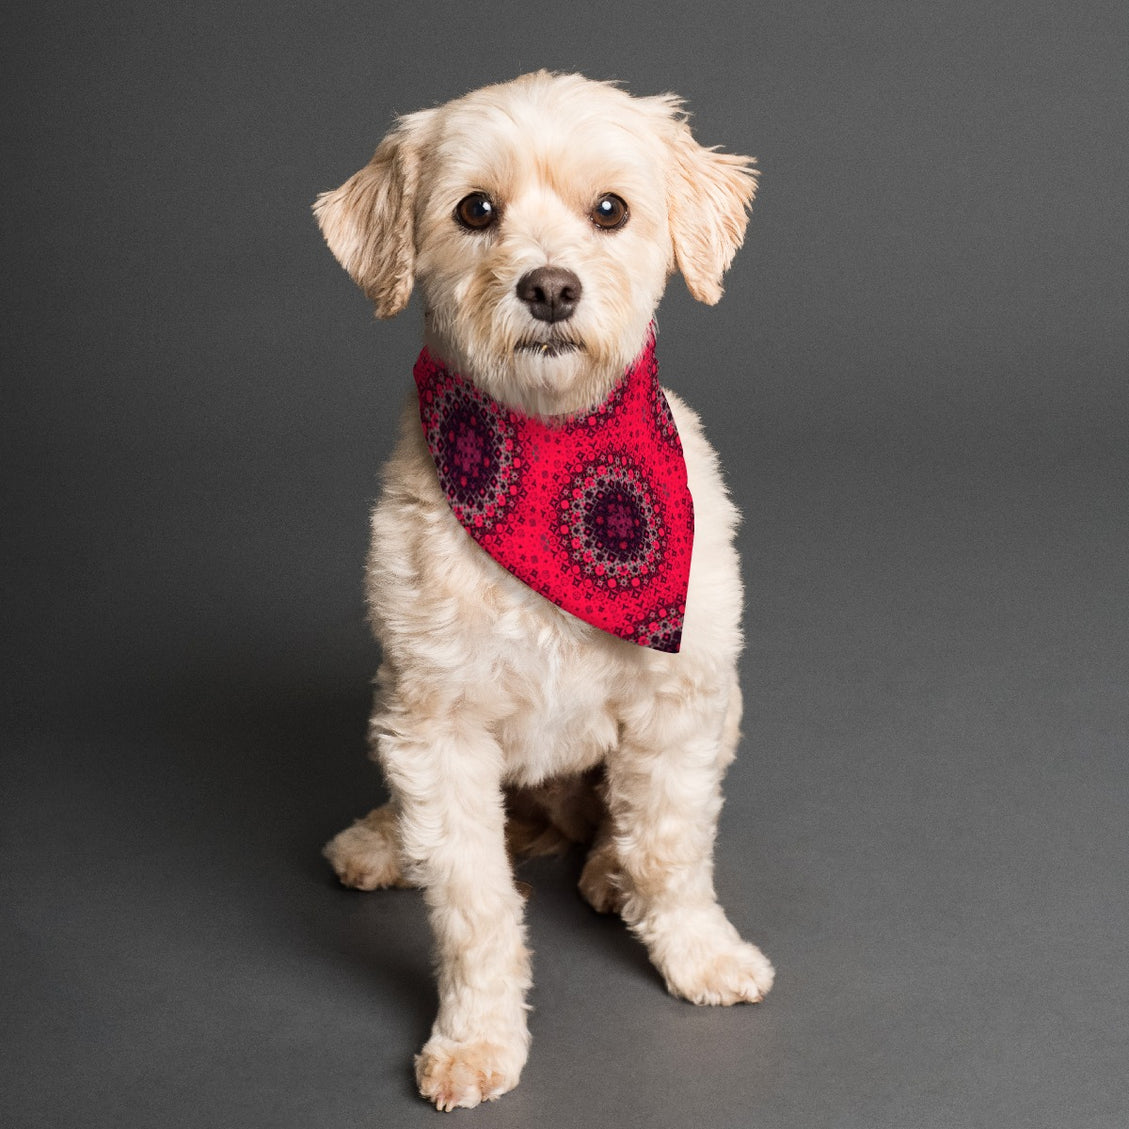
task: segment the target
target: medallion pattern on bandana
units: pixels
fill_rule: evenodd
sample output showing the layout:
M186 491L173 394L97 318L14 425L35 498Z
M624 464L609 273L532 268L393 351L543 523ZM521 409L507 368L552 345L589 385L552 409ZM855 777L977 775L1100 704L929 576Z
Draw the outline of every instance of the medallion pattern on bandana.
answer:
M605 589L612 590L626 586L638 589L660 568L665 526L647 479L631 461L628 454L608 454L602 462L588 466L570 481L560 503L563 519L558 531L567 541L565 551L573 562L579 563L584 574Z
M437 473L455 516L464 524L470 523L479 528L490 528L519 495L523 464L520 456L515 455L516 431L505 410L482 395L473 386L448 374L442 374L425 390L420 391L421 413L425 423L428 446L435 458Z
M652 331L642 352L602 404L586 413L550 419L525 416L492 400L469 381L449 371L425 349L414 367L424 433L444 493L456 518L489 555L541 595L596 627L643 646L674 653L680 646L693 539L693 507L680 440L657 374Z

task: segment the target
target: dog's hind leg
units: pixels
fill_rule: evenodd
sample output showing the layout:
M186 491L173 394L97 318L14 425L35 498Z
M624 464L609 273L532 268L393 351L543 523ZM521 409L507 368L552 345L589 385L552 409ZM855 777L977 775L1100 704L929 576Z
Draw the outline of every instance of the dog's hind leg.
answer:
M404 887L412 885L403 875L397 810L391 802L376 809L341 832L325 845L323 853L344 885L361 890L395 887Z
M613 824L609 816L598 830L590 849L578 883L580 893L593 909L600 913L619 913L623 905L623 881L621 875L621 866L615 845Z
M602 786L602 767L582 773L553 779L535 786L509 786L505 792L507 816L506 835L511 854L518 858L566 853L574 845L591 845L599 827L606 819L606 808L600 794Z
M642 939L671 992L698 1004L728 1004L759 1001L773 984L773 966L755 946L742 940L717 902L713 884L713 847L721 801L720 781L736 747L741 697L735 679L719 688L688 679L625 719L620 747L609 754L607 762L607 796L614 827L614 850L622 870L622 916Z

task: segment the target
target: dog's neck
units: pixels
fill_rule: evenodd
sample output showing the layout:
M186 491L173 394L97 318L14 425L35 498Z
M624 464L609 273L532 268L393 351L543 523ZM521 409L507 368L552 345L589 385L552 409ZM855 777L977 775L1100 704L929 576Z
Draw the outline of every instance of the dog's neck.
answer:
M550 419L574 415L593 409L605 401L624 374L626 361L620 357L598 358L586 349L558 356L530 351L527 355L499 360L476 358L451 340L429 315L425 315L423 343L432 357L451 371L457 373L499 404L530 417ZM652 322L638 348L640 353L653 339L655 328Z

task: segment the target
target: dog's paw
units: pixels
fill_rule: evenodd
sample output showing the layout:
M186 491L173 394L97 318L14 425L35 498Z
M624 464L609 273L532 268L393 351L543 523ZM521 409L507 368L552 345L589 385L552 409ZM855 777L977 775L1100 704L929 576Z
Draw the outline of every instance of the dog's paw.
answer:
M727 1006L739 1003L759 1003L772 987L775 973L772 965L760 950L750 943L738 939L713 946L698 946L680 957L666 960L662 968L669 992L699 1005Z
M524 1049L516 1053L501 1045L487 1042L455 1043L444 1039L432 1038L415 1060L415 1070L420 1093L442 1111L474 1107L485 1101L492 1101L515 1087L518 1083L525 1056Z
M323 853L344 885L363 890L410 885L404 878L400 861L399 844L395 810L389 804L375 810L340 833L325 846Z

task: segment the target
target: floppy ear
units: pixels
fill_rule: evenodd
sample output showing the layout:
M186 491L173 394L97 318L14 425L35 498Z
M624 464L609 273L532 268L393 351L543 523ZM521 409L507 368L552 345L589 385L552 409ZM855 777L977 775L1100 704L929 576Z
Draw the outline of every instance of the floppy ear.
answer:
M693 298L708 304L716 304L723 292L721 281L744 237L748 219L748 210L755 193L757 173L753 159L704 148L694 140L685 121L676 119L671 143L674 157L668 188L670 223L676 263Z
M319 195L312 209L330 250L356 283L374 303L377 317L390 318L406 307L413 287L415 252L413 211L418 178L421 126L429 114L425 111L401 118L393 131L381 142L369 163L337 189Z

